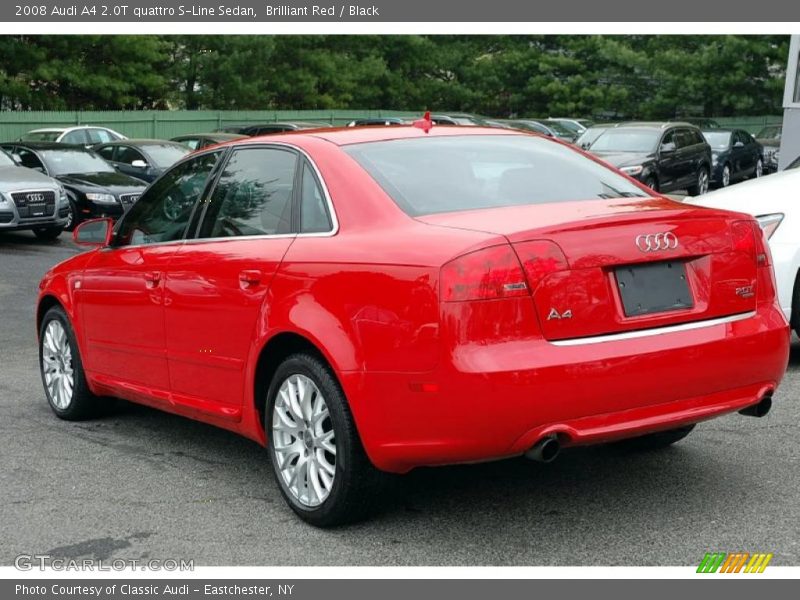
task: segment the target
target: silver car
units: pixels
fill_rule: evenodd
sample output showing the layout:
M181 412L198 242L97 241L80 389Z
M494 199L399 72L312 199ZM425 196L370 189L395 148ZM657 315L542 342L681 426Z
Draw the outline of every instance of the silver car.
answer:
M54 240L63 230L68 220L69 210L68 198L64 189L56 180L34 170L19 166L8 154L0 151L0 232L12 230L32 230L39 239Z

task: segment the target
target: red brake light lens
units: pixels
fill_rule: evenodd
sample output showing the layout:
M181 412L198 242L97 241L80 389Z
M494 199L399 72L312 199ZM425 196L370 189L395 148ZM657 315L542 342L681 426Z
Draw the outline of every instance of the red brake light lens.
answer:
M441 301L488 300L529 295L529 291L521 265L510 245L499 245L470 253L457 258L441 267Z
M731 227L734 250L742 252L752 257L758 266L768 266L770 263L770 254L760 227L756 221L734 221Z
M535 291L540 282L549 274L570 269L564 254L559 246L553 242L545 240L532 240L513 244L521 262L531 291Z

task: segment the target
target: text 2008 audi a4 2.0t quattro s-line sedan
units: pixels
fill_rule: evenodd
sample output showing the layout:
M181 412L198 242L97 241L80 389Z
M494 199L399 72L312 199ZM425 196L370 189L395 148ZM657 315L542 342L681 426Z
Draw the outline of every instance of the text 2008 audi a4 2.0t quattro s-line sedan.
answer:
M788 323L777 305L769 252L756 220L743 214L684 205L661 197L604 164L564 144L514 130L433 127L425 120L409 126L320 131L243 140L190 155L156 181L112 229L110 220L85 221L74 234L77 242L97 247L59 264L43 277L37 312L42 377L48 401L58 417L78 420L96 415L103 396L116 396L204 421L242 434L266 445L280 490L293 511L312 524L327 526L357 518L369 507L380 471L402 473L416 467L525 456L547 462L564 446L623 441L646 447L665 446L686 436L697 422L729 413L765 414L788 361Z

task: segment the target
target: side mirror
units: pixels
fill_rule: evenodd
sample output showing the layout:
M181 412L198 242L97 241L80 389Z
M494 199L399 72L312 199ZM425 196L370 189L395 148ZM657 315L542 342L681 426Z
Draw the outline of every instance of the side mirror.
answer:
M661 154L667 154L675 152L676 148L676 147L675 143L669 142L661 145L660 150Z
M76 244L80 245L98 247L110 245L113 229L113 221L109 218L98 218L83 222L77 226L73 232L73 239Z
M131 166L135 168L144 169L148 167L147 163L143 160L139 159L132 161Z

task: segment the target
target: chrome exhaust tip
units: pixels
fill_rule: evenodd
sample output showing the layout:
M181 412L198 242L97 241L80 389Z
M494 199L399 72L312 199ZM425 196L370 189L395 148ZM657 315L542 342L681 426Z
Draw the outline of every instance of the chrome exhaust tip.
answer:
M549 463L555 460L559 454L561 446L557 436L553 435L541 439L524 454L525 457L538 462Z
M772 406L772 395L769 394L764 396L760 402L739 411L739 414L746 415L744 416L762 417L766 416L770 411Z

